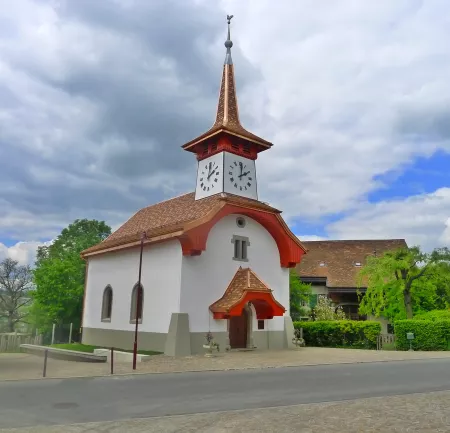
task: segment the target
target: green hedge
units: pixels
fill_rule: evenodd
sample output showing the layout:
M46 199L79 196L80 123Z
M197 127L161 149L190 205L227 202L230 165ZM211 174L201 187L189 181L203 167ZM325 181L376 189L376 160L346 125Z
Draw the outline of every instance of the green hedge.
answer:
M415 338L412 343L413 350L432 351L436 351L449 350L450 332L450 320L400 320L395 322L394 327L394 331L396 339L396 346L397 350L408 350L410 346L406 336L407 332L412 332Z
M358 348L375 349L377 345L377 337L381 331L381 323L373 321L361 321L344 320L340 321L321 321L299 322L294 323L294 328L303 328L303 336L307 346L322 347L341 347Z

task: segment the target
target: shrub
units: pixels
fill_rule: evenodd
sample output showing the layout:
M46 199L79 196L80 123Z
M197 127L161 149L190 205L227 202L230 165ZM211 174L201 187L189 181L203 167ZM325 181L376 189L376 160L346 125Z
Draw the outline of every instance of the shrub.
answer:
M377 337L381 331L381 323L373 321L362 321L340 320L338 321L322 321L300 322L295 322L294 327L298 329L303 327L303 337L307 346L322 347L340 347L359 348L374 349L377 345Z
M333 306L331 299L323 295L319 295L317 303L312 312L312 316L314 317L315 321L330 321L345 320L346 316L344 312L340 306L337 307Z
M429 320L433 321L438 320L450 320L450 310L434 310L422 313L421 313L415 316L414 317L415 320Z
M413 350L431 351L448 350L448 342L450 338L450 320L413 320L399 320L394 323L394 331L396 339L396 348L399 350L408 350L410 345L406 335L408 332L412 332L415 338L412 343Z

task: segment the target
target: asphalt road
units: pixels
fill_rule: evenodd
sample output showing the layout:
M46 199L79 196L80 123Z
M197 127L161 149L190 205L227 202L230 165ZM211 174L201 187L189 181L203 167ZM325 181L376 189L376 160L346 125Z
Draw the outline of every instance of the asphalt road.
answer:
M0 383L0 428L6 428L105 421L171 415L270 407L343 400L444 390L450 390L450 359L428 360L300 367L254 370L105 377L101 378L55 379Z

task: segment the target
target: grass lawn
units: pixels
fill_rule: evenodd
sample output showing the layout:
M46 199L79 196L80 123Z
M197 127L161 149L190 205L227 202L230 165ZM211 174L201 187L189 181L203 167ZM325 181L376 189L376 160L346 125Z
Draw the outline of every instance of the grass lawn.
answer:
M382 346L382 350L384 350L395 351L396 349L395 343L384 343Z
M96 346L86 345L79 343L73 343L71 344L56 344L49 346L52 347L68 350L76 351L80 352L93 353L95 349L103 348ZM138 354L147 355L154 355L161 354L161 352L138 350ZM115 348L115 350L131 353L134 351L130 350ZM109 347L104 349L110 349Z

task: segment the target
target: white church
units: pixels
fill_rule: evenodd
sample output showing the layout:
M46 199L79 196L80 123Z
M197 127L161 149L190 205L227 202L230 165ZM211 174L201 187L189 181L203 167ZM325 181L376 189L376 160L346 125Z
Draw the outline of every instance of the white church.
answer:
M306 249L284 222L280 211L258 200L255 162L259 153L271 149L271 143L247 131L240 123L231 50L230 29L228 20L228 37L225 43L226 52L215 123L207 132L183 145L184 150L194 153L198 161L196 191L142 208L104 241L82 252L87 263L82 328L82 343L91 345L129 349L133 348L135 327L138 320L138 349L159 351L172 356L185 356L204 352L205 336L210 330L221 350L240 349L281 349L292 347L293 326L289 313L289 270L301 261ZM142 271L139 302L137 302L141 239L143 239Z

